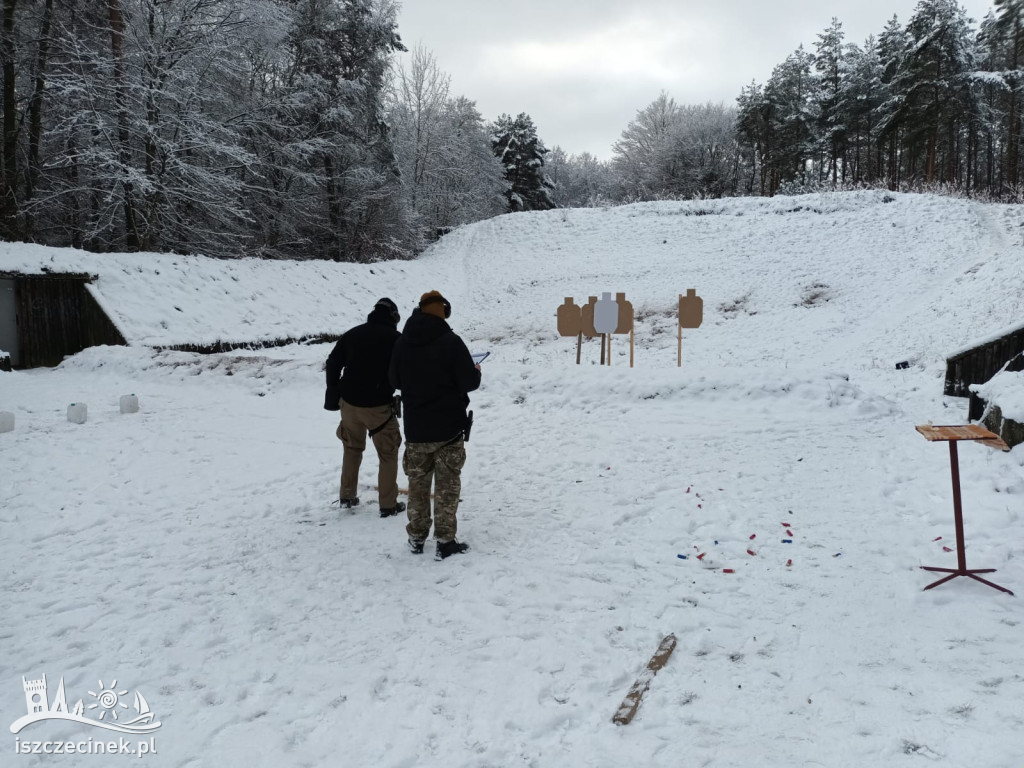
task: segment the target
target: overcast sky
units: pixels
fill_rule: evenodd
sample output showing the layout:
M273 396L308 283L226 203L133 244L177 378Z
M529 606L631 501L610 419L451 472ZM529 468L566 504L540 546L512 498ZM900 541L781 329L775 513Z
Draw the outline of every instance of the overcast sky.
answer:
M812 52L820 34L838 17L849 42L862 43L869 34L878 34L894 13L905 26L917 0L631 0L400 0L399 31L408 48L420 44L434 55L439 68L450 76L452 95L473 99L488 122L503 114L529 113L548 149L560 145L569 155L587 151L601 159L610 159L613 144L634 117L664 90L680 104L733 103L741 88L754 80L764 85L774 68L801 44ZM961 0L975 26L993 7L992 0Z

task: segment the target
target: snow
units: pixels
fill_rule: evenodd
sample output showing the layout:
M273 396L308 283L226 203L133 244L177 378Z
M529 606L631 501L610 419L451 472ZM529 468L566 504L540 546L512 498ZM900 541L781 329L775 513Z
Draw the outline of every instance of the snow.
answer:
M977 393L985 402L998 406L1004 418L1024 423L1024 371L1013 372L1004 370L998 373L991 379L983 385L972 385L971 390Z
M953 358L979 347L1000 339L1018 331L1024 329L1024 323L1019 322L1011 326L1006 327L988 334L982 338L973 340L966 346L953 352L948 354L946 358Z
M400 278L409 265L405 262L370 265L316 261L288 262L255 259L221 260L200 257L149 253L125 254L92 254L88 252L14 243L0 243L0 263L5 271L39 275L44 269L56 273L85 273L98 276L88 287L128 342L156 346L195 344L262 342L344 332L347 319L365 313L364 307L381 297L374 292Z
M513 214L460 228L414 262L361 265L207 261L191 257L86 254L10 243L0 253L0 271L49 266L98 274L95 290L134 346L91 348L52 368L0 374L0 409L17 413L16 431L0 435L0 560L4 574L0 709L10 724L25 714L21 677L65 680L70 704L104 681L142 691L161 724L146 765L350 766L917 766L1018 766L1024 749L1024 674L1020 670L1021 600L963 578L923 592L934 577L920 565L956 567L947 451L920 438L914 425L965 423L967 400L942 396L946 352L1022 318L1021 209L938 197L865 192ZM407 553L401 519L377 517L372 450L362 462L362 506L341 514L335 505L340 455L335 414L322 411L324 343L206 356L145 347L337 332L361 320L383 294L407 310L430 289L440 289L453 304L452 325L473 351L489 351L464 476L459 535L472 550L443 562ZM1024 592L1019 526L1024 508L1024 454L966 444L959 451L969 567L996 568L992 581ZM566 295L579 303L622 290L637 312L634 369L626 337L613 337L611 367L598 366L598 341L586 341L577 367L574 339L557 336L555 311ZM610 720L666 634L679 640L628 726ZM676 303L689 287L704 299L703 327L683 330L683 366L677 368ZM106 731L46 720L9 739L84 739ZM88 403L89 421L71 425L64 415L69 402ZM21 754L2 762L33 767L56 759ZM140 412L120 414L119 396L137 393Z

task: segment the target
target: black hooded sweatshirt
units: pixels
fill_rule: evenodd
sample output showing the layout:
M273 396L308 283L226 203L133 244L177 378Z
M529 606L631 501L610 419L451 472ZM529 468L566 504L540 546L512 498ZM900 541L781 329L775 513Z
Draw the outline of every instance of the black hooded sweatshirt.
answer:
M389 311L382 307L375 307L364 324L354 327L341 336L328 358L326 365L326 389L324 409L340 411L339 399L357 407L374 407L390 404L395 390L388 382L388 369L394 345L400 335Z
M467 419L468 393L480 387L481 375L462 339L454 333L444 320L416 309L411 314L393 351L389 376L391 386L401 390L402 397L405 437L407 442L441 442L454 438L466 427Z

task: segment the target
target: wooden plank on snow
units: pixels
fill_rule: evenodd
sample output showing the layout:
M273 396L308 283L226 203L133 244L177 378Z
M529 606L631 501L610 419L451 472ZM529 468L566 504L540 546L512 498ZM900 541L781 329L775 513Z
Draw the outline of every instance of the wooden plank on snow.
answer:
M613 717L613 723L620 725L627 724L631 722L656 673L664 667L676 646L676 638L674 634L669 634L661 642L657 650L645 669L638 678Z

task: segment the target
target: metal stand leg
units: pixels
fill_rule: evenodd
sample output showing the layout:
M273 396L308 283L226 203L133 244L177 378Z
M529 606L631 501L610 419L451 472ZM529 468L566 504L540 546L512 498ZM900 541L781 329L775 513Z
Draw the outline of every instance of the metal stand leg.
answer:
M956 569L922 566L923 570L950 574L925 587L925 591L945 583L959 576L963 576L971 578L993 588L1012 595L1012 591L980 577L975 574L995 572L996 569L967 569L966 562L961 493L959 474L957 441L951 439L949 443L954 507L956 539L958 565Z

